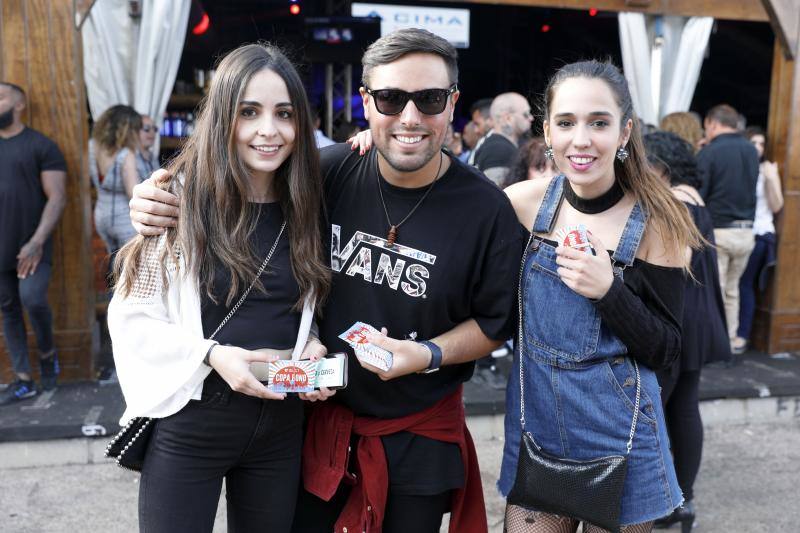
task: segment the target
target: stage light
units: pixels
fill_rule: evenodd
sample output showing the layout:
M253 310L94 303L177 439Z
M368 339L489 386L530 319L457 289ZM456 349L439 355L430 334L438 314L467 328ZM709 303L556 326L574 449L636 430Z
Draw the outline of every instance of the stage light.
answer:
M290 13L293 15L299 15L301 10L300 5L293 3L290 7Z
M598 10L595 8L590 8L589 11L589 15L592 17L596 16L598 14Z
M197 25L192 29L192 34L198 36L204 34L208 29L210 25L210 19L207 13L203 13L201 19Z
M549 24L543 24L541 27L541 31L542 33L546 33L550 31L551 27Z

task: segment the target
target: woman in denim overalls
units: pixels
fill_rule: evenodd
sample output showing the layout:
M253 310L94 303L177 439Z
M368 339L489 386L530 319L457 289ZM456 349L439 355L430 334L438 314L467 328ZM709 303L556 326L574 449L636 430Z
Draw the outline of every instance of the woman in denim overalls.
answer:
M636 360L640 376L641 398L623 491L620 519L624 531L651 531L653 520L668 514L683 502L673 467L654 368L666 365L679 353L682 299L687 249L700 241L687 211L648 169L625 80L614 65L591 61L567 65L557 72L546 91L544 129L550 153L561 174L551 180L522 181L507 190L521 223L533 230L520 275L521 334L507 391L506 440L499 489L506 496L515 482L521 433L527 430L546 453L563 458L586 460L626 453L637 394ZM575 532L578 520L508 505L505 524L508 532ZM566 246L561 228L585 224L593 253ZM520 420L520 379L524 380L524 429ZM609 254L602 242L617 243ZM583 531L599 531L597 527L585 523Z

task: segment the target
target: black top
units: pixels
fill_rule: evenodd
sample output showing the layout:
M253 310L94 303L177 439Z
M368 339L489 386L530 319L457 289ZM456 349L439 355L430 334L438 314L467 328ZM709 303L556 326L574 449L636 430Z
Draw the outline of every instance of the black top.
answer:
M42 186L41 175L42 171L66 171L66 162L61 152L55 143L40 132L26 127L22 132L8 139L0 138L0 229L0 271L16 271L17 261L16 257L22 247L34 234L39 224L47 199ZM42 262L52 263L52 243L49 237L43 247Z
M680 353L681 337L681 319L683 311L685 275L682 269L658 266L635 258L633 265L624 269L622 281L616 274L609 290L602 299L594 302L603 322L626 347L629 355L654 370L668 367ZM555 241L544 239L544 241L554 247L558 245Z
M254 287L236 313L220 331L214 339L221 344L228 344L247 349L267 348L280 349L294 348L299 328L301 313L291 310L300 297L300 290L291 270L288 228L284 232L260 280L266 290L266 294ZM218 303L213 302L208 296L205 287L201 287L201 312L204 335L208 338L218 326L252 281L248 279L229 306L225 304L230 282L230 272L219 263L215 270L213 293ZM283 220L283 216L279 203L258 204L258 223L250 240L260 265L274 243Z
M500 167L511 167L518 150L518 146L501 134L492 133L481 145L476 152L475 156L474 165L483 172L491 168Z
M503 340L513 335L517 269L523 246L523 235L507 196L476 170L451 157L451 165L416 212L399 229L395 248L386 245L388 227L378 193L377 151L373 149L363 158L341 143L321 150L328 218L327 239L331 245L332 289L320 328L321 338L330 351L346 351L351 355L349 386L332 397L360 415L391 419L422 411L455 390L472 375L473 363L445 366L434 374L412 374L385 382L359 365L348 346L337 337L357 320L388 329L391 338L432 339L472 317L489 338ZM431 495L463 484L463 466L456 446L401 432L383 439L388 461L392 490ZM428 188L408 189L395 187L379 177L391 220L402 220Z
M749 141L738 133L730 133L717 136L699 152L697 158L702 184L699 191L710 213L715 227L724 227L724 225L737 220L754 220L756 200L756 187L759 171L759 164L757 151Z
M685 287L684 310L682 321L682 347L680 356L668 371L676 377L681 371L698 371L706 363L729 360L731 355L723 301L719 280L717 256L714 246L713 224L709 212L705 207L685 202L700 233L711 244L692 252L691 267L694 278L687 276Z

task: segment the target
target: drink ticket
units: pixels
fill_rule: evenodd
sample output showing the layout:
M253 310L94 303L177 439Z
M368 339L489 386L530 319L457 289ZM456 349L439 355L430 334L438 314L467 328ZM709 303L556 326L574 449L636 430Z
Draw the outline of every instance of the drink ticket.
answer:
M268 384L268 388L275 392L284 393L299 393L312 392L315 388L317 369L317 362L308 360L279 360L269 363Z
M560 245L584 251L588 253L594 253L593 247L589 241L588 235L588 231L585 225L581 224L579 225L573 225L565 226L556 231L555 236L557 241Z
M281 393L302 393L311 392L322 387L333 388L344 388L347 384L347 359L344 353L336 353L316 361L304 360L280 360L265 364L251 363L251 370L259 381L265 381L270 390Z
M393 362L392 353L384 349L369 343L366 338L366 334L370 332L375 333L379 332L372 326L362 322L357 322L338 336L351 346L359 360L381 369L387 372L391 367Z

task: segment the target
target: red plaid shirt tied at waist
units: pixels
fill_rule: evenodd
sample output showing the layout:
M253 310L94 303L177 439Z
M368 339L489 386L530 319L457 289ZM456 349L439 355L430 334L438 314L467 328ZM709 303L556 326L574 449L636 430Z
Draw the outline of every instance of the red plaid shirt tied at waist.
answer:
M488 529L479 468L474 444L466 426L461 387L457 391L427 409L401 418L389 419L356 416L347 407L331 402L317 403L310 414L303 452L303 481L306 490L327 502L332 498L342 481L353 484L353 488L335 526L335 532L350 532L381 533L389 484L387 463L381 437L403 431L440 441L454 443L459 446L465 469L465 487L454 491L449 529L450 533L486 533ZM360 437L356 452L356 470L353 475L347 472L351 436L353 432Z

